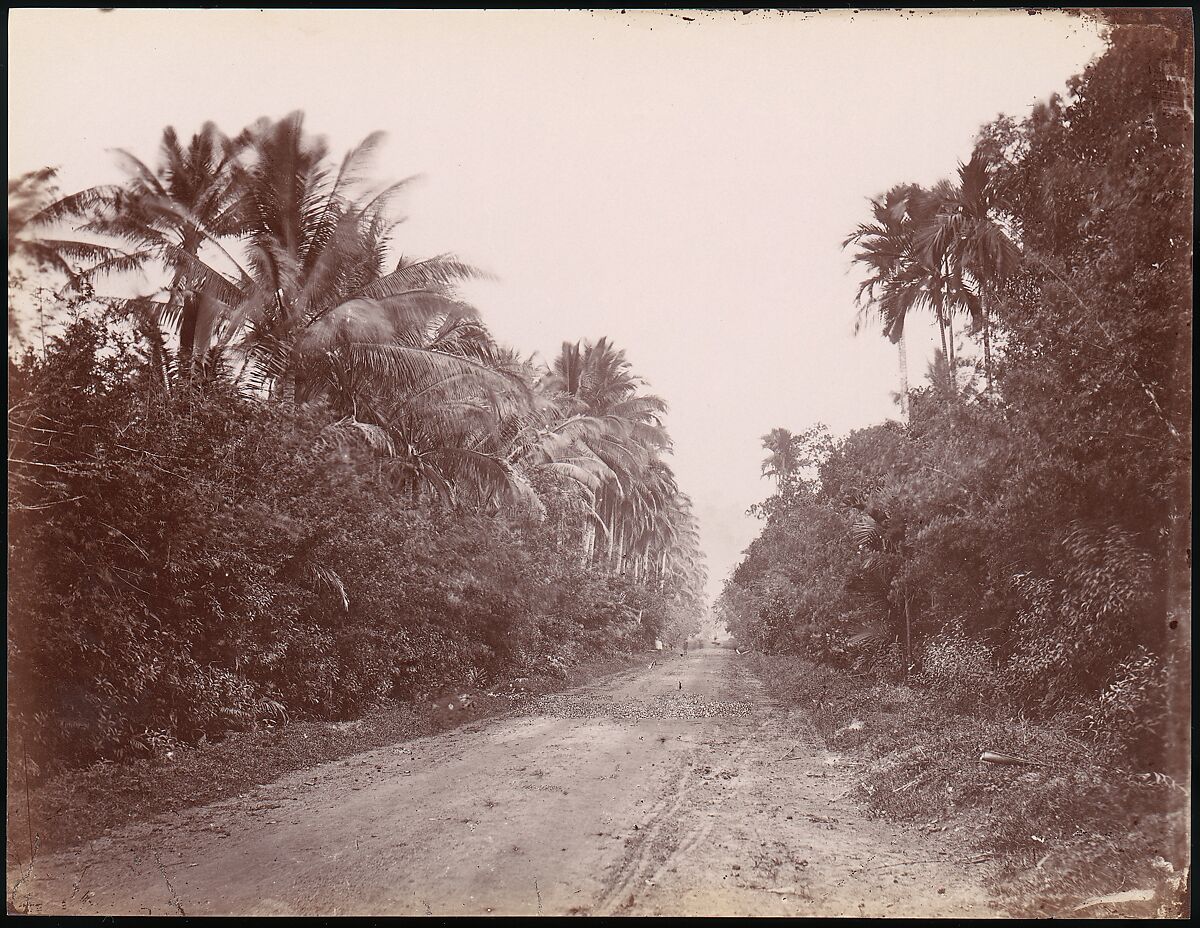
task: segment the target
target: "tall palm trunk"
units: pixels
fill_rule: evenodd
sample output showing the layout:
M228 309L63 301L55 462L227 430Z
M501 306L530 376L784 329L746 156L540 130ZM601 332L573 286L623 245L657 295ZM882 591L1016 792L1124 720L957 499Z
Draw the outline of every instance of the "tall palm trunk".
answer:
M941 281L938 285L939 300L938 311L940 318L944 312L945 320L945 327L942 332L943 338L943 351L947 362L948 370L947 380L951 398L957 398L956 354L955 350L953 324L953 311L946 311L945 304L945 292ZM940 264L943 283L949 276L948 257L943 256Z
M177 359L177 375L182 378L190 376L194 360L194 349L200 309L199 291L203 281L195 279L193 275L176 276L176 284L182 284L182 293L179 344ZM185 236L181 244L183 252L194 262L198 261L199 251L199 243L196 236L190 234Z
M947 337L949 346L948 365L948 380L952 398L957 398L956 350L955 349L953 323L953 318L952 314L947 314Z
M980 288L980 306L982 318L983 332L984 356L985 376L989 401L994 399L990 334L990 324L986 296L986 288Z
M946 328L946 323L941 308L937 308L937 318L941 343L942 357L949 370L949 354L947 345ZM947 386L949 387L949 376Z
M588 519L584 524L582 536L582 560L585 565L589 563L592 558L595 544L596 526L592 520Z
M177 358L177 377L184 378L190 376L194 361L194 350L199 314L199 301L194 293L189 293L184 297L181 309L179 348Z
M902 415L907 421L909 413L909 385L906 344L906 336L902 328L898 343L898 349L900 372L900 406Z

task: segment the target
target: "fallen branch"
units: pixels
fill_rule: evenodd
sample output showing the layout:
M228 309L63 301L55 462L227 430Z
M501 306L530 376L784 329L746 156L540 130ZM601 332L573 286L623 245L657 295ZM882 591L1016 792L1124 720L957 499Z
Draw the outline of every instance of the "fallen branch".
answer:
M878 870L901 866L914 866L932 863L946 863L946 858L936 858L911 861L898 861L866 867L866 866L858 868L855 872L863 872L869 870Z
M1045 764L997 752L985 751L979 756L979 761L997 765L1016 765L1045 767Z
M903 785L893 790L893 793L900 793L921 782L924 778L925 774L923 774Z
M43 504L29 505L18 503L13 504L14 508L25 511L35 511L50 508L50 507L78 500L83 498L83 496L74 496L68 498Z
M1114 904L1130 902L1145 902L1152 901L1154 897L1154 890L1150 889L1131 890L1093 897L1076 906L1074 912L1093 906L1103 904Z

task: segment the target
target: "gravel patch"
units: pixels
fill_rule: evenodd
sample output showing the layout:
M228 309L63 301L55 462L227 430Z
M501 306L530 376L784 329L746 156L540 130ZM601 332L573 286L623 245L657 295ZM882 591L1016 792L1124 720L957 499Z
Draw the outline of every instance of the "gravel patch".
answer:
M611 718L629 720L692 720L716 718L744 719L750 716L753 706L750 702L721 700L709 697L685 693L648 698L619 699L612 697L588 695L556 694L546 695L530 700L528 707L530 711L562 718Z

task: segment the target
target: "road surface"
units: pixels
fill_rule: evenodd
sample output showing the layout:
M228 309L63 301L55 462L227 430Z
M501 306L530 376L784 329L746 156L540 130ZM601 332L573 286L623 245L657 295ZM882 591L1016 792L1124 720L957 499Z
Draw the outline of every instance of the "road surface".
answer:
M666 658L565 694L538 699L513 714L297 772L243 796L132 826L9 873L10 902L41 914L438 915L596 914L994 916L999 910L977 883L980 869L954 863L963 856L947 839L872 819L846 795L853 761L828 753L800 710L771 706L735 651L710 647Z

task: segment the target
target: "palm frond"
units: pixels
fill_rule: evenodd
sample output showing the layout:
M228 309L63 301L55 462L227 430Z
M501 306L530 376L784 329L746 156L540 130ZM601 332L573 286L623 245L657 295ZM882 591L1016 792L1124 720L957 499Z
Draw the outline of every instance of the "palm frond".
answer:
M392 457L396 452L395 444L390 433L380 426L346 417L329 424L323 428L319 434L319 439L323 446L341 451L365 445L373 451Z
M356 342L345 345L344 350L352 363L403 393L416 392L446 394L453 390L460 397L471 392L486 397L493 408L500 409L508 405L526 405L529 401L529 387L518 377L488 367L469 358L409 345L390 343Z

